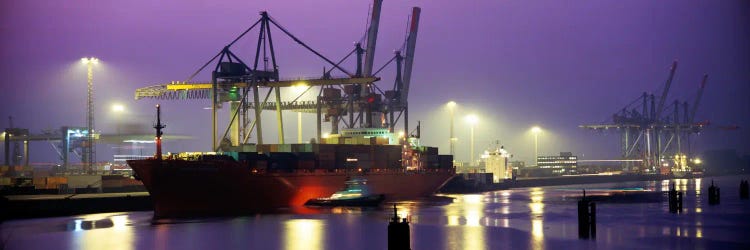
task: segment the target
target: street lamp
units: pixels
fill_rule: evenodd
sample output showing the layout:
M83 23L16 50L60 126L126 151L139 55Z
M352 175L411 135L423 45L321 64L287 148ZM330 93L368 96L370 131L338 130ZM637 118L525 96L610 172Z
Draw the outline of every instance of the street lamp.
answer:
M454 117L455 111L456 103L457 102L451 101L447 103L448 110L449 108L450 118L450 154L454 156L455 158L455 143L456 139L454 135Z
M476 115L472 114L466 117L467 122L470 124L470 167L474 162L474 128L475 126L478 122L478 118Z
M117 155L121 155L122 153L122 143L123 139L121 135L121 126L123 113L125 112L125 107L121 104L113 104L111 109L115 116L117 140Z
M124 112L125 109L123 105L119 104L113 104L112 109L112 111L116 113L120 113Z
M535 144L534 150L535 154L534 155L535 166L538 166L538 136L541 132L542 131L540 127L536 126L534 126L531 130L534 136L534 146Z
M83 64L87 65L87 91L88 95L87 100L87 143L84 149L84 163L85 171L91 171L95 162L94 128L94 117L93 94L93 65L98 64L99 59L92 57L88 57L80 59Z

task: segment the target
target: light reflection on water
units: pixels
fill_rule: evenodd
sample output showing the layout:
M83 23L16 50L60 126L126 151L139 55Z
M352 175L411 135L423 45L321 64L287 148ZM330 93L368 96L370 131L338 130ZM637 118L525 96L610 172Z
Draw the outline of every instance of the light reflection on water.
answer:
M544 206L544 192L542 188L531 188L530 195L531 202L528 205L530 210L531 230L532 237L531 246L532 249L544 249L544 228L543 224Z
M692 247L710 247L711 242L728 242L732 244L750 244L750 240L742 233L750 230L750 226L736 218L745 218L750 210L750 202L740 201L736 194L724 194L720 205L709 206L702 201L705 197L701 192L711 181L698 179L680 179L676 180L516 189L465 195L443 195L454 200L445 202L410 201L397 203L399 217L409 217L412 249L491 249L504 248L519 249L606 248L636 248L645 246L657 248ZM187 221L164 224L151 224L149 212L115 213L4 222L2 226L2 239L9 239L7 249L234 249L242 248L261 249L386 249L388 221L393 215L392 204L386 204L380 209L338 208L319 210L319 214L296 214L288 213ZM577 240L576 203L583 188L592 199L597 199L597 240ZM685 212L680 214L668 214L666 194L672 182L676 188L685 193ZM654 201L620 201L611 199L621 193L629 195L650 194L658 198ZM741 177L733 177L726 181L715 177L715 183L726 190L733 190ZM619 188L641 187L648 191L618 191Z
M102 249L125 250L133 249L134 236L133 227L128 225L130 222L127 214L95 214L91 215L85 215L75 219L72 222L72 239L70 249L76 249L95 250ZM117 239L117 241L112 241L112 239ZM70 222L68 228L71 228Z
M325 232L323 224L324 224L321 220L309 219L293 219L285 222L285 237L283 238L283 242L285 249L296 250L311 250L326 249L323 241Z
M485 230L486 222L484 218L485 203L483 194L470 194L456 197L454 203L444 207L447 220L447 226L454 227L462 227L461 230L449 230L445 238L445 245L451 248L462 249L485 249Z

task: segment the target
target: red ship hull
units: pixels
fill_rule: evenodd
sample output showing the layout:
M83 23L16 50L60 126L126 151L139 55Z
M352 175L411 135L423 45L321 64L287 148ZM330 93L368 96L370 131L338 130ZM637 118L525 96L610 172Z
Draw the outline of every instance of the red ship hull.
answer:
M364 172L336 170L297 170L293 172L274 173L254 172L237 162L222 160L206 161L166 160L147 159L149 160L131 160L127 162L149 191L154 203L154 217L158 218L212 215L230 215L263 212L272 212L280 208L301 206L309 199L329 196L345 186L344 182L351 176L362 176L367 179L372 192L385 195L387 200L401 200L412 199L431 195L449 180L456 172L452 169L435 169L419 171L408 171L401 169L370 169Z

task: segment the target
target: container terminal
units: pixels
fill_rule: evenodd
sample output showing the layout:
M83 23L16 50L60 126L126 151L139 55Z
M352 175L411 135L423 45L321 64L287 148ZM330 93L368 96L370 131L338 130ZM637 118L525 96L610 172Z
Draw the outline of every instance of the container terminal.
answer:
M148 98L166 100L210 99L212 104L212 147L215 152L180 153L168 157L183 159L205 159L213 155L230 157L237 162L252 162L250 172L257 173L280 167L310 173L329 172L333 169L379 170L390 164L404 167L405 171L423 170L435 165L439 169L456 166L451 155L437 155L437 148L421 146L416 140L420 137L419 126L410 133L396 133L396 126L400 120L404 131L410 131L408 119L408 94L415 53L420 11L418 7L412 9L403 48L396 51L387 64L377 69L373 64L382 0L374 0L366 36L352 48L348 55L336 62L324 56L283 27L266 12L261 12L261 18L225 47L186 80L140 88L135 91L135 99ZM88 101L87 127L63 126L58 130L32 134L26 129L14 127L12 119L3 134L5 163L0 170L0 183L4 195L39 194L69 194L147 191L129 167L118 164L96 163L95 144L110 140L148 141L149 134L103 135L94 128L93 103ZM695 116L707 78L703 78L697 96L689 110L687 101L667 103L667 98L677 66L674 62L657 104L654 94L645 94L613 115L612 123L579 126L590 130L614 130L621 133L622 157L619 171L625 179L653 179L702 175L699 160L691 155L690 136L705 130L709 122L696 122ZM510 164L508 153L499 148L490 150L484 158L483 166L468 164L466 172L458 165L458 177L448 183L444 192L473 192L515 187L556 183L581 183L620 180L616 178L585 176L580 168L561 175L578 175L553 178L536 178L531 170ZM329 64L318 78L280 78L271 32L272 28L291 39ZM316 114L316 137L309 143L288 144L285 140L282 115L284 111ZM50 141L60 154L63 164L42 170L35 169L29 165L28 144L34 141ZM232 46L255 28L259 29L257 52L252 60L244 60L232 51ZM274 111L279 132L278 144L265 143L262 130L264 123L260 114L264 111ZM378 87L378 73L389 65L395 66L396 76L390 89ZM281 88L300 87L307 89L299 96L287 101L281 98ZM219 130L217 110L224 107L230 108L229 126ZM193 81L193 77L214 63L210 82ZM376 146L394 143L409 148L406 152L397 146L376 153ZM355 54L355 70L347 70L342 63ZM302 94L313 91L319 92L313 101L300 101ZM69 162L71 152L81 157L82 163L79 167ZM323 122L330 122L330 132L323 132ZM129 160L150 158L142 155L132 155ZM563 171L553 166L541 171ZM546 168L539 164L540 155L537 159L536 169ZM89 59L84 62L91 65L96 59ZM333 70L345 76L332 76ZM93 78L89 72L89 86ZM185 139L175 135L172 139ZM666 112L671 107L675 112Z

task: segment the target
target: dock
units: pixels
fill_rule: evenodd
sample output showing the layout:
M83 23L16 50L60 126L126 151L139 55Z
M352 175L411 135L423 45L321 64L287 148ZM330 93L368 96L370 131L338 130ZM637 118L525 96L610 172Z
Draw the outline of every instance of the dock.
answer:
M67 216L81 214L112 212L133 211L148 211L153 209L153 203L148 192L129 192L125 193L103 193L81 194L59 194L37 195L13 195L3 196L0 200L0 220L42 217Z

